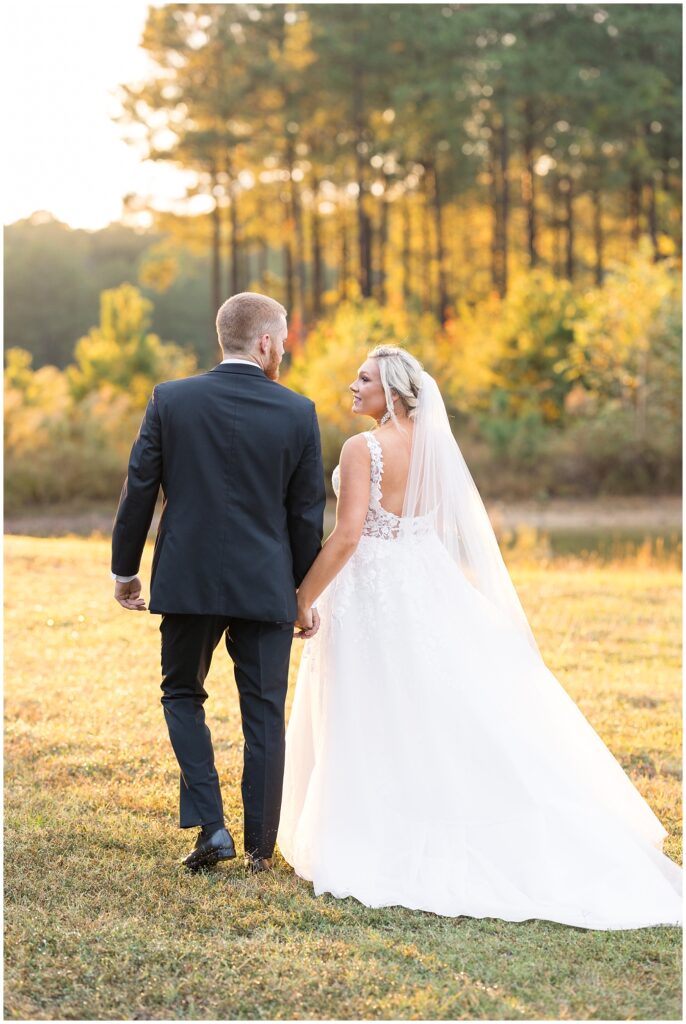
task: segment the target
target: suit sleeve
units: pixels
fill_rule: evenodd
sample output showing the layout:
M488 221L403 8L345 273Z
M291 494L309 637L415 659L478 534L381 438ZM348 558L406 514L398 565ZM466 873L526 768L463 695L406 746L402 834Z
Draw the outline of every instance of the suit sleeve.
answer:
M129 576L137 574L152 518L162 478L161 428L156 387L153 391L137 436L131 451L127 474L122 490L113 528L111 569L116 575Z
M314 406L312 406L311 420L308 438L301 457L289 483L286 500L287 516L295 585L299 586L321 548L323 533L323 519L326 499L319 427Z

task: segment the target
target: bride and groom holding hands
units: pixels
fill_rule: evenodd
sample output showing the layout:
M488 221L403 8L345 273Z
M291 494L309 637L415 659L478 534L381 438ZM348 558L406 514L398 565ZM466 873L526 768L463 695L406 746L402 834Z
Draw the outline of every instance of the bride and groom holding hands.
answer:
M131 454L113 530L115 597L126 610L146 610L138 569L160 487L164 502L153 555L149 610L160 615L163 710L180 771L180 828L201 828L184 865L193 871L237 855L225 823L220 785L204 709L210 660L223 637L234 666L244 738L243 792L245 861L251 871L270 870L276 843L287 862L320 893L354 897L370 907L397 905L453 916L494 917L517 922L535 917L588 928L621 929L681 923L681 869L661 852L666 830L542 659L497 544L486 511L455 440L437 384L406 349L386 345L369 352L350 387L353 413L375 420L375 428L347 439L332 481L338 504L335 528L322 547L325 488L315 403L277 383L288 330L285 308L267 296L243 292L225 301L216 318L223 359L212 371L155 386ZM305 641L287 733L285 707L293 629Z

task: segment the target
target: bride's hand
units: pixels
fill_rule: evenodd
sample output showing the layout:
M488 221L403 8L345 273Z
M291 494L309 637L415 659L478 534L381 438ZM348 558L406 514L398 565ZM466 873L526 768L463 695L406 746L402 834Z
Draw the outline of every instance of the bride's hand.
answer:
M297 638L302 638L307 639L311 638L317 633L320 623L319 615L315 607L304 607L299 601L298 606L296 624L300 631L293 634Z

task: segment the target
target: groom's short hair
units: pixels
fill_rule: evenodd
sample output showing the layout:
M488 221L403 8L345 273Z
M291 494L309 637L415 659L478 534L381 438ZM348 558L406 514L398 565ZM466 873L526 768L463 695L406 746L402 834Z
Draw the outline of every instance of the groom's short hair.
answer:
M219 342L224 353L244 353L252 351L256 341L266 333L273 335L283 328L282 319L287 316L287 310L275 300L259 293L243 292L235 295L226 300L218 311L216 323Z

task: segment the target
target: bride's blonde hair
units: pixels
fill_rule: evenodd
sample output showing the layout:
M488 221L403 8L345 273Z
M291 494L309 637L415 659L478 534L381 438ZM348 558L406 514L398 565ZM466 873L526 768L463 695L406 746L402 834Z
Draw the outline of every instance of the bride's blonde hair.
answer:
M423 368L420 362L406 350L397 346L381 345L369 352L369 357L377 360L379 367L380 377L386 400L387 408L397 425L397 418L394 411L393 392L395 392L406 411L408 418L413 419L416 413L419 392L421 385L421 375Z

